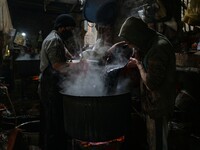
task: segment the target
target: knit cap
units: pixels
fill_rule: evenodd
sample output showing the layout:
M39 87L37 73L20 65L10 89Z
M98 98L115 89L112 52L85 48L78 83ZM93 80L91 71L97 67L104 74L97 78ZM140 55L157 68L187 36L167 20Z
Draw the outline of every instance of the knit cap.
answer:
M63 14L59 15L56 19L54 24L54 28L63 27L72 26L70 27L75 27L76 25L74 18L70 15L68 14Z

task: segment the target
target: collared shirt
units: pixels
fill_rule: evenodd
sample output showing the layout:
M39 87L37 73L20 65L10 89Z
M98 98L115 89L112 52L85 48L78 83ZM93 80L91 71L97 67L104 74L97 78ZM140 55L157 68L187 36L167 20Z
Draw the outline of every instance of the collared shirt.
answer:
M44 40L42 46L40 56L40 71L43 72L48 66L53 64L55 63L59 63L66 62L65 52L66 48L62 40L56 30L52 30L49 34Z

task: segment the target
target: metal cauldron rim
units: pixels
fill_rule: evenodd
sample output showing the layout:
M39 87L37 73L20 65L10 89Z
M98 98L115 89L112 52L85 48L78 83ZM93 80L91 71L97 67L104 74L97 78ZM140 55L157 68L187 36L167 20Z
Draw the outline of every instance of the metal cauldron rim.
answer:
M95 96L91 95L93 96L87 95L74 95L63 92L65 91L60 91L60 95L61 94L65 96L76 97L86 98L99 97L110 97L124 95L130 94L130 92L129 91L125 92L120 92L112 94L104 95L95 95L97 96L93 95Z

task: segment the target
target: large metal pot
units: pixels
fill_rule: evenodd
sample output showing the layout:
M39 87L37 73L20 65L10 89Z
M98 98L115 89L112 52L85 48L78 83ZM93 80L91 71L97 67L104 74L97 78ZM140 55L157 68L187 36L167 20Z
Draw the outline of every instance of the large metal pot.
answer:
M108 0L104 1L100 0L86 0L86 1L83 8L83 12L84 16L87 21L99 24L109 24L113 23L115 18L116 18L116 0Z
M108 96L75 96L63 94L64 118L65 130L67 134L74 138L85 141L97 142L110 140L125 135L130 115L131 97L130 93L124 93Z

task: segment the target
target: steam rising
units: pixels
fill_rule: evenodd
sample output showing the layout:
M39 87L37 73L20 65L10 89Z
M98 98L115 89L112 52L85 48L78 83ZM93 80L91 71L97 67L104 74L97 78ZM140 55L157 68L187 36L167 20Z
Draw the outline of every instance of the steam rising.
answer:
M90 68L86 71L88 72L82 72L78 74L74 75L72 75L63 82L61 86L63 90L63 92L69 95L88 96L99 96L106 95L106 89L104 79L104 75L102 69L104 69L93 64L90 64L89 66Z
M67 94L65 95L85 96L102 96L111 95L119 93L123 93L128 91L127 86L129 82L129 79L125 79L121 78L118 82L119 77L118 79L119 74L115 74L115 70L119 70L124 67L124 64L116 65L99 66L99 65L93 62L89 62L89 67L87 71L83 71L78 73L76 73L72 71L70 72L71 74L63 81L61 85L60 85L62 89L62 93Z
M33 55L28 54L24 53L25 54L19 54L17 58L16 59L17 61L24 60L39 60L39 54L33 56Z
M120 48L118 48L115 54L115 59L112 64L101 65L97 64L102 57L106 51L106 50L110 48L110 46L106 45L101 45L101 42L96 42L96 45L94 45L93 49L87 49L83 52L82 53L82 49L79 50L81 58L81 59L85 59L88 60L89 68L88 66L87 70L83 70L83 68L78 68L81 70L77 72L78 71L69 70L69 67L67 71L67 72L71 74L65 78L65 79L60 86L61 86L62 90L61 92L67 95L84 96L105 96L109 94L108 92L110 87L109 83L108 72L113 69L122 67L127 63L129 58L126 54L122 53L122 51L127 51L125 50L120 50ZM120 85L118 84L113 91L115 91L119 93L127 90L126 87L129 81L126 79L119 81ZM80 42L76 41L77 46L75 47L81 47ZM118 80L116 76L115 80L113 77L115 83L118 83ZM77 37L76 40L78 40ZM86 54L87 51L87 56ZM132 56L132 51L131 54Z

